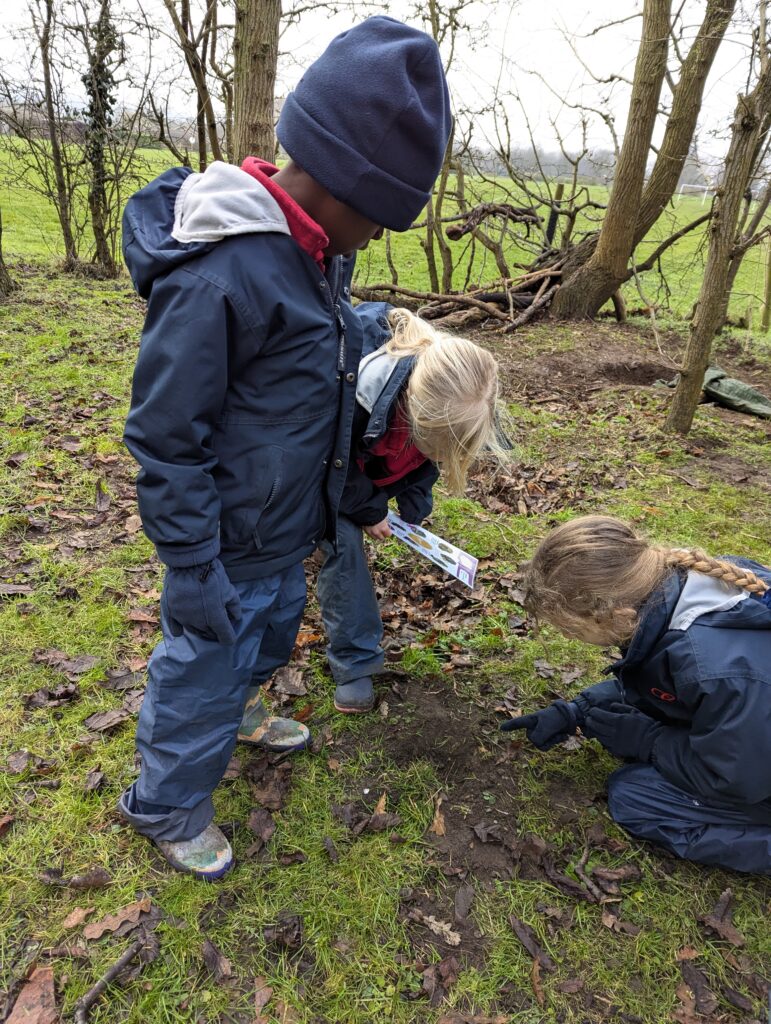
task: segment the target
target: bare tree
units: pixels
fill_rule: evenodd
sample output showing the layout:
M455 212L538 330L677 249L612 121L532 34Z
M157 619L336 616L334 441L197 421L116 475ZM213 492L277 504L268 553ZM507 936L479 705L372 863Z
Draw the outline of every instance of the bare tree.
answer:
M771 113L771 65L766 27L767 1L762 0L758 49L760 69L754 89L738 98L721 186L716 195L710 229L710 241L707 262L678 384L667 421L667 429L686 434L690 429L701 391L704 373L708 365L713 337L724 321L729 295L728 283L731 257L735 254L737 229L743 198L747 189L762 133Z
M216 17L217 0L206 0L206 6L199 28L195 28L192 22L190 0L162 0L171 20L177 42L182 51L196 92L199 169L204 170L207 164L209 151L214 160L223 160L223 155L214 108L207 75L209 46L212 41L212 32L216 35L217 25Z
M51 156L50 162L56 191L56 209L60 224L65 251L65 266L72 267L77 261L77 250L72 221L72 179L65 166L60 125L54 93L54 73L52 65L53 38L56 22L55 0L34 0L30 7L30 12L38 45L43 77L43 94Z
M278 55L279 29L281 14L281 0L236 0L236 20L234 44L234 79L233 156L238 165L248 155L255 155L270 160L274 159L276 146L274 128L275 85Z
M635 248L646 236L673 195L693 139L705 83L735 7L735 0L708 0L703 21L687 55L681 60L679 80L675 83L667 67L667 40L671 33L669 0L646 0L643 11L643 35L636 65L626 133L622 144L607 214L598 235L587 239L570 253L563 272L563 283L551 307L556 316L568 317L593 316L628 276L629 263ZM647 185L643 185L653 129L659 109L659 95L665 79L672 90L672 105L667 118L663 140Z
M88 0L78 0L76 8L76 20L68 26L71 33L79 37L86 56L86 69L81 78L86 90L87 106L84 112L85 131L84 154L89 169L88 200L95 246L94 261L103 276L114 277L118 272L117 262L108 237L108 199L107 194L109 141L112 133L116 85L115 73L123 58L121 42L112 19L111 0L99 0L93 21Z
M2 212L0 209L0 300L7 298L11 293L19 287L12 279L4 261L2 245Z

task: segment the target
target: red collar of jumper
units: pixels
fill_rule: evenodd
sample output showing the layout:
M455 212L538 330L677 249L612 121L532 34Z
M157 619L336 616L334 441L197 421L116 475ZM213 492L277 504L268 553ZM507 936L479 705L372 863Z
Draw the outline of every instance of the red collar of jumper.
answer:
M386 476L372 480L377 486L385 487L403 478L427 460L425 455L419 450L411 440L409 425L401 407L397 407L392 423L384 434L368 451L368 455L380 457Z
M324 250L329 246L329 239L323 230L287 192L272 180L272 176L279 170L276 166L259 158L250 156L243 161L241 168L262 184L279 205L287 221L291 236L297 243L316 263L323 273L325 269Z

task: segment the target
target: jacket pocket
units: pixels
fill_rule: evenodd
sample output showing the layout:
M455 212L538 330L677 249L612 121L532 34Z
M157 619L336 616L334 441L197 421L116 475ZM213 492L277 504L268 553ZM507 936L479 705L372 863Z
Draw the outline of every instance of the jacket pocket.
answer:
M259 530L260 520L277 502L281 493L283 474L283 451L279 446L271 445L252 450L244 461L243 474L227 508L223 508L221 519L221 536L224 547L239 547L252 543L259 550L264 546Z

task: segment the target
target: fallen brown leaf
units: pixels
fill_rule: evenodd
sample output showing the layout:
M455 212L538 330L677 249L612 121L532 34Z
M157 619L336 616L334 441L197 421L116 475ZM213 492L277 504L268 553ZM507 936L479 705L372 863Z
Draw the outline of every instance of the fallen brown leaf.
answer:
M733 924L732 919L733 895L732 891L729 887L722 893L715 906L709 913L698 918L708 930L739 949L747 943L744 937Z
M607 908L603 908L601 919L603 925L616 932L635 936L639 934L642 929L638 926L620 919L617 915Z
M314 713L315 707L312 703L308 703L301 708L294 712L292 716L295 721L303 723L309 720Z
M452 955L445 958L438 963L429 966L422 973L422 989L429 998L430 1007L435 1008L445 999L448 990L456 983L460 967L456 958Z
M682 961L680 965L681 974L684 982L693 993L695 998L695 1009L700 1015L708 1016L716 1010L718 1003L717 999L709 987L707 979L703 972L687 961Z
M271 999L273 994L273 989L268 984L265 978L260 976L255 979L255 1010L256 1016L253 1024L269 1024L268 1018L264 1017L261 1012Z
M677 962L695 959L701 954L695 948L686 946L680 949L677 953L675 958Z
M272 678L272 689L278 693L290 696L303 696L307 694L307 687L303 680L303 670L291 665L281 667L275 672Z
M46 868L40 873L39 878L43 883L55 886L82 890L86 889L101 888L110 884L112 877L106 869L97 866L86 871L69 877L64 877L62 871L57 868Z
M534 931L530 926L513 915L509 916L509 922L516 936L527 951L544 970L551 972L556 971L556 966L551 958L542 947Z
M123 525L126 532L130 535L138 533L142 528L142 522L139 515L131 515L125 520Z
M541 973L541 966L538 959L533 959L530 974L531 985L537 1002L539 1006L544 1007L545 1003L545 997L541 983L540 977Z
M275 832L276 828L275 822L270 812L263 808L256 808L251 811L247 824L249 828L261 841L263 845L267 843Z
M140 924L144 915L149 913L151 909L151 900L147 897L126 906L113 914L109 914L97 921L89 924L84 928L83 935L85 939L90 940L99 939L108 932L113 933L120 927L127 924L129 931Z
M94 907L76 908L66 917L62 923L62 927L68 930L77 927L85 921L87 917L91 915L94 911Z
M425 925L429 930L442 939L450 946L458 946L461 942L461 938L460 934L452 929L450 925L446 922L438 920L434 915L428 915L415 908L408 913L408 919L412 920Z
M15 820L14 816L5 814L7 815L0 816L0 839L2 839L9 831Z
M57 1024L59 1017L56 1005L53 969L49 967L36 967L24 985L7 1020L7 1024Z
M97 768L93 768L87 773L84 786L84 792L89 793L96 792L102 789L106 783L106 777L104 773Z
M105 733L111 732L124 722L130 718L130 712L122 707L120 708L94 713L84 720L84 726L92 732Z
M386 813L387 796L386 792L383 792L377 802L375 806L373 814L376 815L382 815Z
M459 887L456 893L454 903L454 915L456 923L463 923L467 918L474 900L475 892L472 882L464 882Z
M267 926L263 932L264 941L268 944L273 944L284 948L297 949L302 945L303 937L302 919L297 915L284 911L279 914L275 924Z
M215 945L208 938L204 940L202 948L202 954L204 962L209 972L213 977L217 984L220 984L232 975L232 968L229 959L225 957Z

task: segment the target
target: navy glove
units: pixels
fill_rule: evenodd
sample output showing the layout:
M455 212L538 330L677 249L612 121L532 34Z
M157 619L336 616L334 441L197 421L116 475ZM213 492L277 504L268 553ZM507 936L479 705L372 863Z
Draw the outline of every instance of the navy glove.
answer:
M162 609L172 635L181 636L184 628L204 638L232 645L235 641L234 621L239 621L241 617L240 599L219 559L215 558L207 564L182 568L168 567L161 599Z
M595 707L588 711L582 729L585 736L598 739L604 748L618 757L645 763L650 762L655 741L664 729L663 725L638 709L626 704L614 703L607 707Z
M582 723L582 715L577 703L557 700L546 708L530 714L511 719L500 726L501 731L511 731L517 729L525 729L527 737L539 750L547 751L565 740L576 732L576 727Z

